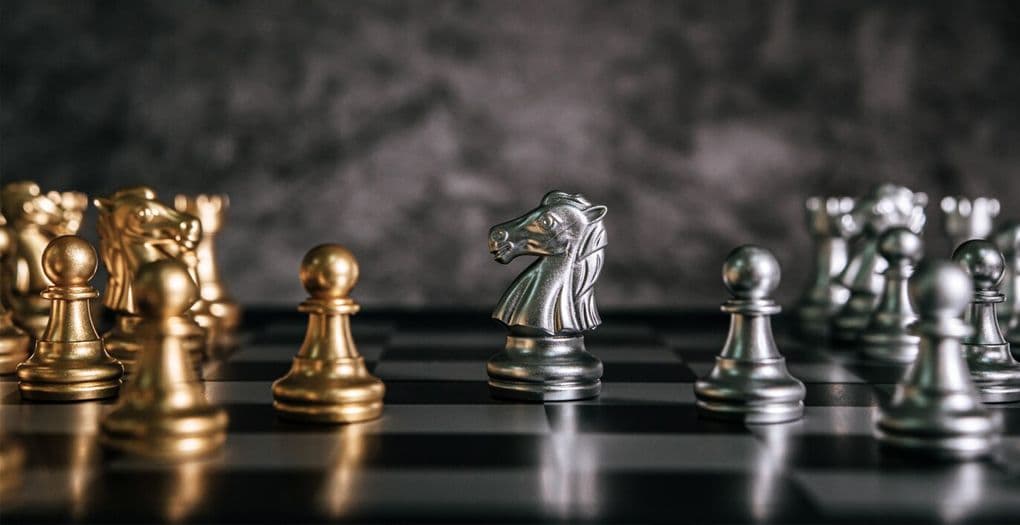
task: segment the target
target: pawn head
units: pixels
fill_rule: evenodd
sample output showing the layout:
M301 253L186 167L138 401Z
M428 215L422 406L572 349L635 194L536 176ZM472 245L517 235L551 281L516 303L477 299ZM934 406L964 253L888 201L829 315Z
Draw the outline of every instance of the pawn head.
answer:
M778 287L781 275L780 265L774 255L767 249L753 245L744 245L735 249L728 255L724 264L722 274L724 283L728 290L736 297L740 299L759 299L767 297Z
M76 236L67 235L58 237L49 243L42 255L42 266L45 274L56 286L86 286L94 276L97 270L97 253L90 243Z
M133 292L137 306L144 317L167 318L184 315L198 299L198 289L185 264L175 259L164 259L144 264L140 267L133 281Z
M990 290L997 287L1003 276L1005 268L1005 260L995 244L990 241L982 239L975 239L964 242L956 249L953 255L953 261L959 264L972 279L974 287L979 290Z
M923 242L921 237L906 227L895 227L882 234L879 239L878 249L883 258L890 262L906 260L912 263L918 262L921 258L923 254Z
M968 275L959 265L944 261L930 261L922 264L910 279L908 289L911 300L917 308L919 316L924 319L959 317L968 306L973 296L973 285Z
M300 271L300 277L303 285L312 297L320 299L338 299L347 298L358 279L359 269L357 261L351 252L343 246L336 244L322 244L311 249L302 260Z

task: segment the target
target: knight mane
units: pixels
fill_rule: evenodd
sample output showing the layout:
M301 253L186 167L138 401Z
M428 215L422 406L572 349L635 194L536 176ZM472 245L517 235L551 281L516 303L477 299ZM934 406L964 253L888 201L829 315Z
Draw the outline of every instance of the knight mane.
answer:
M578 245L573 271L574 287L574 304L581 330L589 330L598 326L601 322L594 296L594 286L601 272L604 261L604 249L606 245L606 233L602 218L589 223ZM580 194L571 194L560 191L551 191L542 200L543 205L565 204L583 210L590 208L593 204Z

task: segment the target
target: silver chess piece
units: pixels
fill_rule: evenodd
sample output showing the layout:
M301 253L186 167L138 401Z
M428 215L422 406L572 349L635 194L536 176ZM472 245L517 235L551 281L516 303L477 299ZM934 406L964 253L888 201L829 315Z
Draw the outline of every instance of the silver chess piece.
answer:
M836 279L846 266L849 233L844 226L844 218L853 210L854 200L848 197L809 197L805 203L805 215L809 231L815 244L814 269L807 288L799 299L796 309L800 333L805 336L823 338L828 335L830 319L849 298L849 290L835 283Z
M837 281L849 290L850 296L843 308L832 318L831 337L839 343L851 343L856 341L869 322L884 287L884 272L888 263L878 254L878 237L892 227L905 227L917 234L922 233L926 220L924 210L928 200L926 193L916 193L905 187L888 184L883 184L875 187L864 197L857 200L853 210L845 220L847 229L858 233L851 242L850 260Z
M1006 262L1003 279L1000 290L1005 296L1005 302L999 305L997 310L1000 326L1005 333L1006 340L1013 344L1020 344L1020 222L1013 221L1005 224L997 230L993 237L994 242L1004 257Z
M952 258L972 277L974 292L970 307L964 318L975 331L963 339L963 347L972 378L983 400L992 403L1020 401L1020 364L1015 361L1010 351L1010 346L1001 333L996 313L996 306L1004 301L1004 296L996 289L1002 277L1005 264L1004 258L992 242L978 239L965 241L956 250Z
M758 246L746 245L733 250L728 256L723 266L723 281L733 297L722 305L721 310L731 315L730 328L726 343L709 375L695 383L698 410L707 416L740 421L747 423L777 423L799 419L804 413L805 385L790 374L773 338L770 317L780 312L781 307L768 296L779 286L781 274L779 263L771 252Z
M917 307L920 319L915 328L921 338L920 350L917 358L897 385L891 403L882 409L876 425L877 437L883 444L951 459L970 459L989 454L999 442L1002 430L1001 418L984 407L972 381L962 354L960 339L972 333L973 329L960 318L973 292L971 281L959 266L946 262L923 263L910 281L909 288L911 298Z
M600 360L586 351L583 334L601 324L594 297L594 286L602 268L606 241L603 219L607 211L605 206L593 204L582 195L553 190L543 197L540 206L519 217L492 227L489 233L489 249L496 261L505 264L521 255L533 255L539 258L519 275L503 295L491 316L506 326L508 331L505 348L490 358L487 364L490 391L494 397L533 401L559 401L591 398L600 394L603 366Z
M908 298L908 280L915 266L920 260L923 254L923 242L918 235L906 228L898 227L887 231L879 238L878 249L880 255L888 262L888 267L884 273L885 283L879 306L872 315L868 325L860 337L861 351L865 357L879 361L909 364L916 358L921 339L907 328L918 319Z
M1001 206L999 200L992 198L980 197L973 199L961 196L947 196L941 200L940 204L944 220L944 231L951 243L953 250L965 242L972 239L985 239L992 233L994 226L994 221L1001 211Z

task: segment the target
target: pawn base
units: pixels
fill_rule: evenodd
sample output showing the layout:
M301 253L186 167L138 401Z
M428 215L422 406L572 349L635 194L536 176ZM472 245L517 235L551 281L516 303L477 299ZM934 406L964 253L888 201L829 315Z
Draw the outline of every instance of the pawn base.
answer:
M490 395L502 399L537 402L578 400L596 397L600 394L603 366L600 360L586 351L583 336L536 336L508 335L504 349L490 358L487 363Z
M41 341L36 344L36 350L32 357L17 367L18 387L22 398L28 400L51 401L81 401L107 398L116 396L120 390L123 367L105 353L101 341L62 342L58 343Z
M942 413L936 411L940 403L934 402L930 404L907 404L892 408L882 413L876 426L876 437L883 445L948 459L966 460L984 456L993 451L1000 441L1001 419L995 414L990 414L981 410L968 410Z
M1020 364L1015 361L1010 352L1009 344L963 345L972 379L984 403L1004 403L1020 401Z
M834 341L846 344L856 342L862 333L867 327L876 304L877 297L871 293L855 292L842 310L833 317L830 334Z
M273 383L274 409L281 418L304 422L341 424L372 420L381 416L385 391L383 382L368 372L361 357L345 358L328 361L299 357L295 358L290 373Z
M0 319L0 375L5 375L14 373L18 365L29 357L29 353L31 338L25 333L11 324L5 323L3 319Z
M890 433L879 430L875 434L881 446L898 451L908 451L941 459L963 461L982 458L992 453L999 444L999 437L995 435L971 436L931 436Z
M123 408L110 413L101 423L100 441L104 446L117 451L153 458L170 460L196 458L208 455L218 449L226 441L227 414L221 409L209 406L198 407L168 412Z
M920 337L908 334L877 333L864 333L860 339L860 354L866 359L880 362L898 364L910 364L915 360L919 351Z
M695 383L695 392L699 413L707 417L747 423L779 423L800 419L804 414L805 386L787 372L784 357L774 357L750 361L717 356L715 367L707 377Z

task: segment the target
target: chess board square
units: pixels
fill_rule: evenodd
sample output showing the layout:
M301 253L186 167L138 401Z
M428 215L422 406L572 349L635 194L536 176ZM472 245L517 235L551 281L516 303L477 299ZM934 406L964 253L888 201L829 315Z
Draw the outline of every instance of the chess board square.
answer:
M472 362L479 366L483 367L488 358L499 351L502 347L494 348L482 345L470 346L442 345L444 346L387 346L384 350L381 357L386 363L405 362Z
M636 363L608 362L604 365L603 382L635 382L639 381L658 382L680 382L689 383L695 380L696 376L686 363L681 362L667 363L652 363L640 362Z
M549 404L545 407L554 432L610 433L703 434L746 434L750 431L742 425L716 421L699 417L695 405L690 404L634 405L604 404Z
M454 382L432 381L393 381L387 383L384 403L389 404L415 405L438 404L502 404L507 402L495 399L490 395L487 381L458 381Z
M487 381L488 377L485 369L484 362L466 361L396 361L384 360L378 364L374 371L375 375L384 381L400 381L404 380L423 381Z

